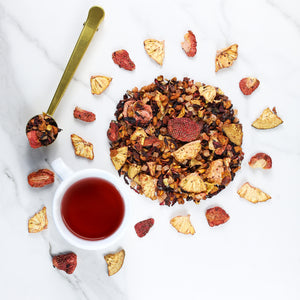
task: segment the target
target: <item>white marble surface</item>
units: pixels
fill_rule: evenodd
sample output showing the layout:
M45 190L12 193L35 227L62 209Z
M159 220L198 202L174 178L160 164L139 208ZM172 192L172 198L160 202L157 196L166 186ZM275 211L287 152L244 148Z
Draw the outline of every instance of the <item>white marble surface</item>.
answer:
M74 300L115 299L145 300L152 299L206 299L255 300L270 299L300 299L300 233L299 171L300 163L299 120L299 91L300 5L298 0L211 1L163 0L140 1L134 0L119 1L61 0L46 1L28 0L0 0L0 135L1 139L0 180L1 191L0 204L1 261L0 272L0 299ZM239 112L239 117L244 126L244 162L233 183L217 196L196 206L192 202L184 206L165 207L129 191L133 207L130 229L119 243L104 251L87 251L76 249L63 240L54 226L51 212L52 198L59 182L42 189L32 189L27 183L27 175L34 170L46 167L57 157L61 157L76 170L91 167L100 168L116 174L109 158L106 132L117 103L127 89L147 84L160 74L181 79L185 76L220 87L230 98ZM94 5L103 6L106 16L78 69L55 115L57 121L63 130L55 144L45 149L32 150L29 146L24 132L26 122L31 116L46 110L79 34L89 8ZM260 132L251 127L251 122L268 106L275 107L285 123L274 130ZM269 202L254 205L238 197L236 191L245 180L260 187L273 197ZM214 72L215 51L233 43L239 43L239 58L230 69ZM78 267L72 276L52 268L50 255L72 250L78 254ZM143 48L143 40L148 38L164 39L166 44L166 57L162 68L150 60ZM70 139L70 133L76 133L94 143L95 159L91 162L74 156ZM27 219L44 205L49 209L49 229L37 234L27 234ZM108 278L103 255L122 247L126 250L126 258L122 270L114 276ZM212 229L208 226L204 215L206 208L220 204L232 217L224 226ZM177 233L169 224L170 217L189 212L197 233L193 236L184 236ZM111 53L122 48L127 49L136 64L136 70L132 73L121 69L112 62ZM99 97L90 94L89 76L100 74L114 77L110 87ZM247 163L252 154L262 151L273 157L273 167L270 171L251 170ZM198 53L192 60L184 54L180 46L183 36L189 28L195 33L198 43ZM246 76L256 76L262 82L258 90L249 97L242 96L238 86L239 79ZM92 124L83 124L73 118L72 111L76 105L94 111L98 119ZM144 239L138 238L133 229L135 222L154 216L156 224Z

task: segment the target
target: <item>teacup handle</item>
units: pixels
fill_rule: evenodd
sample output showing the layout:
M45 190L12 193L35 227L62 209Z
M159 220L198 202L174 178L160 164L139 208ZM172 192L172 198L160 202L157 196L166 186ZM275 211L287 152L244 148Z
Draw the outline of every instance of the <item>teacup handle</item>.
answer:
M56 158L51 164L52 167L55 172L59 177L62 180L64 180L72 175L73 175L74 171L67 166L62 159L63 158Z

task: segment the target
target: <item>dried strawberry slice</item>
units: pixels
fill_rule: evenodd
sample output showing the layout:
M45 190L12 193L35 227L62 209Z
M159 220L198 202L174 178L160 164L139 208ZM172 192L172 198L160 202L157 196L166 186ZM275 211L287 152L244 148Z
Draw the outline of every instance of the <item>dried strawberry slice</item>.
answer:
M198 138L203 127L203 123L201 122L196 122L188 118L176 118L174 119L170 119L168 122L168 131L170 135L174 138L183 142L190 142L195 140Z
M121 50L120 50L113 52L112 57L113 60L115 64L119 65L119 67L123 68L126 70L132 71L135 69L135 65L133 61L131 60L127 51L123 49Z
M239 82L239 86L241 90L244 95L251 95L258 87L260 83L261 82L257 79L253 77L246 77L248 78L244 78Z
M196 55L197 49L197 43L196 38L192 31L187 31L189 32L184 35L184 42L181 43L182 49L184 50L188 57L193 57Z
M216 226L220 225L226 222L230 219L229 215L227 214L225 210L220 207L215 207L208 209L206 212L206 216L209 226L213 227Z
M115 121L111 121L110 124L109 128L107 132L108 139L112 142L116 142L119 138L119 129L118 125Z
M42 145L37 134L38 132L34 130L27 132L27 136L29 143L32 148L38 148L42 146Z
M153 218L149 218L149 219L144 220L137 223L134 227L136 232L138 236L139 237L143 237L148 233L150 229L154 224L154 220Z
M71 252L66 254L54 256L52 260L53 264L53 266L59 269L64 271L68 274L72 274L74 272L77 265L77 256L75 253Z

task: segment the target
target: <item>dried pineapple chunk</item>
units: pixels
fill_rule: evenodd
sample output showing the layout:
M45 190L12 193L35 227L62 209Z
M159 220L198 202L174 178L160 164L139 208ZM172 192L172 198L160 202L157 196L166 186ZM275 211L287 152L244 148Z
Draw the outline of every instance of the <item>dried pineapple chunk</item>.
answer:
M230 141L239 146L241 146L243 138L242 124L236 124L233 123L229 124L224 124L223 126L223 130L226 135L230 140Z
M230 67L237 58L238 56L238 45L236 44L234 44L228 47L217 51L216 57L215 60L215 72L223 68L227 68Z
M199 87L199 91L200 95L204 97L207 103L208 102L213 102L213 101L215 98L217 93L216 92L216 88L212 86L208 85L204 86Z
M141 168L142 166L135 164L131 164L129 167L128 171L127 174L128 172L128 177L132 179L141 171Z
M263 202L268 200L272 197L268 195L258 188L252 186L247 182L245 182L237 192L239 196L253 203Z
M110 152L110 154L111 160L115 167L118 172L125 163L127 158L128 151L128 147L126 146L116 149L112 149Z
M144 174L140 174L139 177L139 184L141 185L143 194L153 200L157 199L156 198L156 195L157 179L151 176Z
M46 207L43 207L40 211L36 213L33 217L29 219L28 224L28 232L31 233L36 233L48 228L48 221L46 211Z
M141 145L145 144L144 143L144 141L147 136L147 135L144 129L140 127L137 127L136 129L130 137L130 140L135 141L140 138L141 140Z
M107 264L108 271L108 275L111 276L118 272L121 268L123 265L124 260L125 256L125 252L123 249L118 252L113 254L108 254L104 256L104 258Z
M192 236L195 232L195 230L190 220L190 215L185 215L187 216L177 216L171 219L170 222L173 227L180 233L187 234L192 234Z
M283 123L282 119L277 116L278 115L269 109L271 108L266 108L262 113L259 118L255 120L252 124L252 126L258 129L269 129L274 128L278 126Z
M86 141L77 135L76 134L72 134L71 137L72 143L75 150L75 154L78 156L84 157L88 159L93 160L94 158L93 148L93 144Z
M195 172L188 175L181 180L179 184L180 188L187 192L196 193L200 193L206 191L206 186L200 175Z
M172 154L178 162L182 163L183 161L195 158L200 150L201 150L201 141L199 140L197 140L186 144L175 151Z
M101 76L91 76L90 80L91 88L91 92L94 96L94 94L99 95L109 86L112 79L111 77Z
M163 63L164 58L165 54L165 43L164 41L160 41L153 39L148 39L144 41L144 47L148 55L159 64L162 65Z
M213 183L219 185L222 183L224 172L225 171L223 161L222 159L218 159L211 162L209 168L207 169L206 176L210 183Z

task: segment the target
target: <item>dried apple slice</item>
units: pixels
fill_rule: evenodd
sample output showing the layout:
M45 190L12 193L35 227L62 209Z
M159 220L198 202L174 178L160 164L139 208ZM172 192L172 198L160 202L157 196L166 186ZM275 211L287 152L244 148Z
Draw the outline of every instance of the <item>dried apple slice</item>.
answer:
M117 170L118 172L125 163L127 158L128 151L128 147L126 146L115 149L114 149L110 151L110 155L112 162Z
M243 138L242 124L236 124L233 123L229 124L224 124L223 129L223 130L226 135L230 140L230 141L239 146L241 146Z
M204 182L198 173L195 172L188 175L181 180L179 184L180 188L187 192L196 193L200 193L204 191L206 191L206 186Z
M77 135L76 134L72 134L71 136L71 140L74 148L75 150L75 155L79 156L92 160L94 159L93 144L89 142L86 141Z
M33 217L29 219L28 224L28 232L31 233L36 233L48 228L48 221L46 211L46 207L43 207L40 211L36 213Z
M252 124L252 126L258 129L269 129L274 128L278 126L283 123L282 119L277 116L277 114L274 107L273 111L271 111L270 108L266 108L262 113L259 118L255 120Z
M194 235L195 231L195 230L190 220L190 215L185 215L187 216L177 216L171 219L170 222L171 224L179 233L188 234Z
M237 192L239 196L253 203L263 202L268 200L272 197L268 195L258 188L252 186L247 182L245 182Z
M91 76L90 80L91 88L91 92L94 96L94 94L99 95L109 86L112 79L111 77L101 76Z
M108 254L104 256L104 258L107 264L108 271L108 275L111 276L115 274L120 270L123 265L124 260L125 256L125 252L123 249L118 252L113 254Z
M236 44L234 44L228 47L217 51L215 62L215 72L216 72L221 69L230 67L237 58L238 56L238 45Z
M165 43L164 41L160 41L153 39L148 39L144 41L144 47L148 55L159 64L162 65L163 63L164 58L165 54Z
M182 163L183 161L188 160L195 158L201 149L201 142L202 141L198 140L186 144L175 151L172 154L178 162Z

